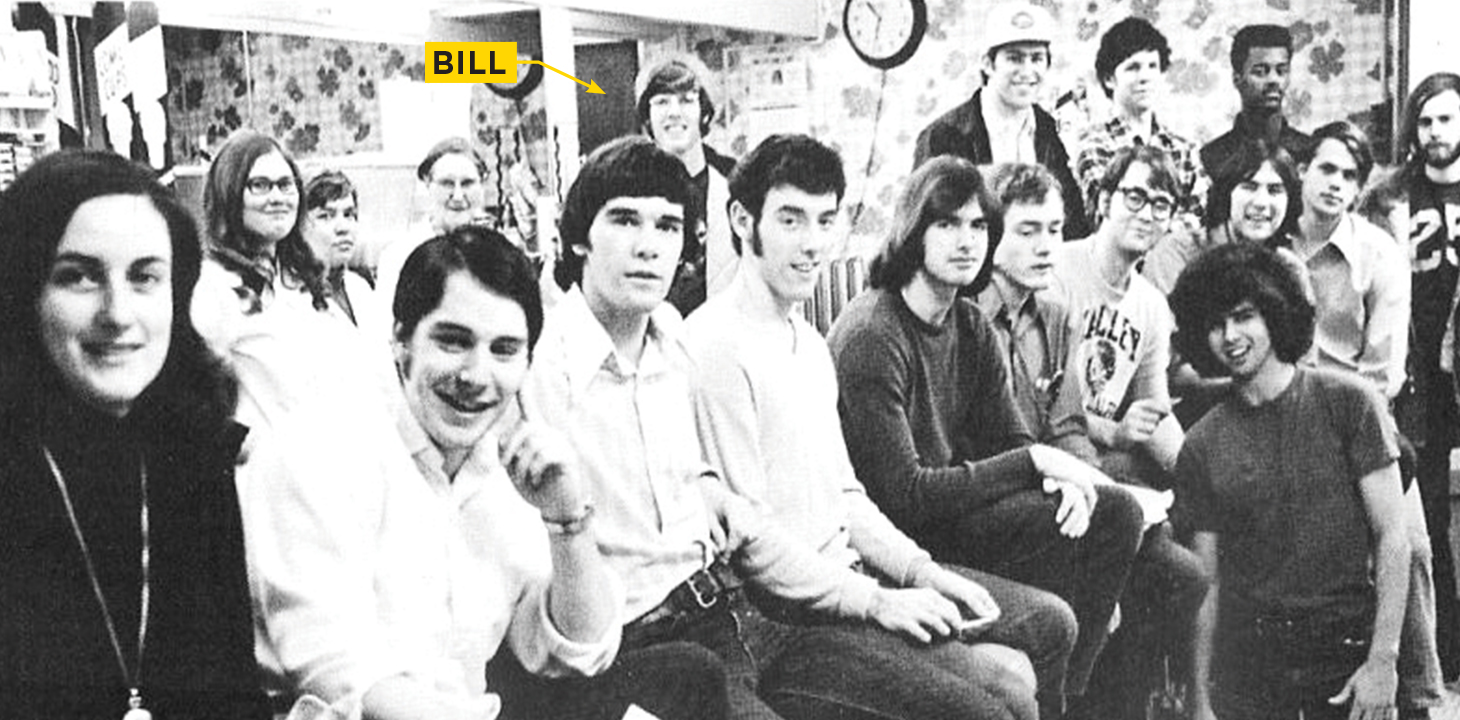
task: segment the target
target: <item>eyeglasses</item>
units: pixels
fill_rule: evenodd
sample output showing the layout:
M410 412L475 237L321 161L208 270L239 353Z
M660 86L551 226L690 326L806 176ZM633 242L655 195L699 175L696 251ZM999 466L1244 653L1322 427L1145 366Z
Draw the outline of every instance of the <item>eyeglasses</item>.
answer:
M1135 187L1122 187L1117 189L1123 196L1125 205L1130 212L1136 213L1150 204L1152 215L1155 219L1165 219L1170 217L1174 210L1174 202L1168 197L1161 195L1153 197L1144 189Z
M267 195L271 190L276 188L285 195L293 195L298 193L298 187L292 175L273 179L262 177L251 177L245 182L245 187L250 194L257 196Z

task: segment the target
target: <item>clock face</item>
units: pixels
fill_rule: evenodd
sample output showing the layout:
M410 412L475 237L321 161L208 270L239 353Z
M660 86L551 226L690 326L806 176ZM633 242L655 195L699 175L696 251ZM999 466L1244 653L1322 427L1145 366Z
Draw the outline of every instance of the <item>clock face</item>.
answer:
M865 62L884 69L900 65L912 56L926 30L926 0L847 0L844 12L843 23L847 38L856 54Z

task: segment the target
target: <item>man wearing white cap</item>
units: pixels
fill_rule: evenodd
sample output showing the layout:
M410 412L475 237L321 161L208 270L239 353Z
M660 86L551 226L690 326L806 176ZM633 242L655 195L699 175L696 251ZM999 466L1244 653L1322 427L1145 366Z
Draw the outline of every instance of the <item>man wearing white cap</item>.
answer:
M935 120L919 136L916 147L915 166L944 153L960 156L980 165L1011 162L1040 164L1051 170L1060 181L1065 212L1064 238L1082 238L1090 233L1079 189L1070 171L1068 154L1059 136L1055 118L1035 104L1051 62L1050 45L1054 36L1054 20L1045 8L1020 0L996 5L989 12L985 26L987 34L983 65L984 87L976 91L972 98Z

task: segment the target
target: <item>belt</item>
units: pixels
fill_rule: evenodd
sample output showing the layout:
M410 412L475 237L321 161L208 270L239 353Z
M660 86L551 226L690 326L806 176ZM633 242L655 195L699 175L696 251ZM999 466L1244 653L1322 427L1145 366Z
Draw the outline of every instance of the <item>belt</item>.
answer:
M664 601L628 624L624 628L624 635L640 635L661 624L670 624L684 618L696 616L714 610L724 610L732 596L739 591L738 580L726 566L717 562L709 567L697 571L671 591Z

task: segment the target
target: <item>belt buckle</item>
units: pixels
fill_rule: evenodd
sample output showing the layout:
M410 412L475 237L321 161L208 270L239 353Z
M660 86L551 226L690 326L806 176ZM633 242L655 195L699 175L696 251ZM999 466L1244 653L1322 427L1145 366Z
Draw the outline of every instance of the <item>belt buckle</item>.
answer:
M700 609L708 609L716 605L719 600L719 590L716 586L717 584L711 573L706 570L700 570L688 578L685 584L689 589L694 600ZM707 586L703 591L700 586L701 581Z

